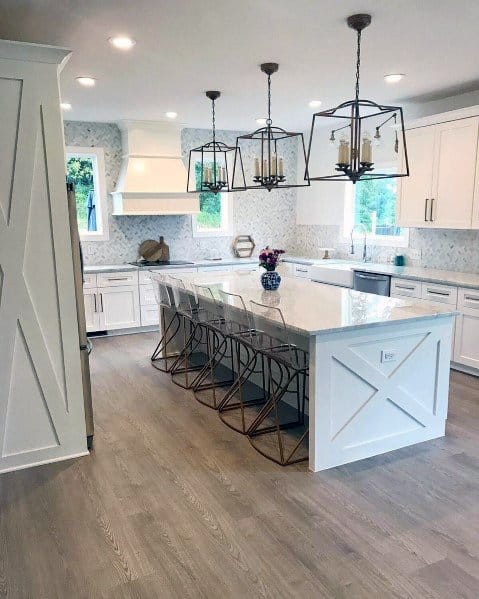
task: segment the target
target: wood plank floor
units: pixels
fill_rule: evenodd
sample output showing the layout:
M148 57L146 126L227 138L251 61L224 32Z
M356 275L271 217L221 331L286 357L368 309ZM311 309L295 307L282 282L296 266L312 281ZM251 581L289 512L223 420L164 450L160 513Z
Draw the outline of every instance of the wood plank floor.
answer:
M195 402L191 394L172 386L168 376L151 369L148 357L155 343L153 333L95 340L91 359L96 421L95 451L89 457L0 476L0 596L25 599L128 598L322 598L476 598L479 594L479 379L453 372L447 437L319 474L311 474L305 465L281 468L259 456L245 439L222 424L215 412Z

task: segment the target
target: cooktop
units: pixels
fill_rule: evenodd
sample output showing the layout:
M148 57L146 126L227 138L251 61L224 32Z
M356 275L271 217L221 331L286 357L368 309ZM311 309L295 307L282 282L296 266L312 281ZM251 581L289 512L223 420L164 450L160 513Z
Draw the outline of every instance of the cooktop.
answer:
M193 265L194 263L189 261L179 260L160 261L156 261L138 260L139 261L130 262L129 264L140 267L168 266L183 265Z

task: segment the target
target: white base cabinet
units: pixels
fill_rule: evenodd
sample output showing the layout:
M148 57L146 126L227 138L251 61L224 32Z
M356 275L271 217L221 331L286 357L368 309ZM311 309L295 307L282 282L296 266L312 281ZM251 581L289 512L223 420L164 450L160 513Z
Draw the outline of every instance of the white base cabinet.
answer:
M460 364L479 370L479 291L464 289L459 289L458 300L458 309L461 313L456 319L455 346L454 357L454 361Z
M85 306L86 326L87 332L123 329L141 326L138 290L138 273L134 271L108 274L87 274L84 278L84 290L83 288Z
M452 361L457 368L464 366L473 370L473 374L479 373L479 291L473 289L459 288L454 286L403 279L393 277L391 281L391 297L402 299L406 297L439 305L447 304L458 311L460 315L456 316L452 342Z

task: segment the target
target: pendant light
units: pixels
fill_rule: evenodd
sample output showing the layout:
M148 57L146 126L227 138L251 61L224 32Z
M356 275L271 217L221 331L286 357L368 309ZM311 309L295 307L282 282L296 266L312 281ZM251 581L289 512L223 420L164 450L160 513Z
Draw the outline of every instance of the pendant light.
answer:
M249 134L242 135L237 137L238 154L235 158L233 177L233 189L266 189L270 191L274 189L309 186L307 175L303 181L303 174L306 170L306 150L302 133L290 132L278 127L274 126L271 117L271 76L280 69L278 63L264 63L260 65L261 71L267 75L268 94L267 109L267 118L264 126ZM299 152L302 158L305 170L301 170L301 183L297 182L295 173L296 169L296 160L287 167L287 155L296 157L296 152ZM247 183L244 182L245 174L239 148L243 152L243 156L247 157L251 168L247 173Z
M215 102L221 95L220 91L206 91L205 96L212 101L212 140L204 145L190 150L188 172L187 191L191 193L205 192L214 193L232 192L232 168L236 155L241 165L241 151L235 146L231 146L216 140Z
M360 99L361 32L371 23L371 16L367 14L355 14L346 19L348 26L357 32L357 50L355 96L354 100L344 102L335 108L314 113L308 149L306 174L313 181L351 181L355 183L360 180L409 176L409 169L402 107L382 105L372 101ZM403 147L403 163L397 167L398 172L390 172L388 168L382 169L376 167L375 161L388 165L395 163L399 147L399 139ZM314 175L315 167L326 173ZM381 146L373 149L373 142L380 142ZM387 124L395 123L393 127L383 127Z

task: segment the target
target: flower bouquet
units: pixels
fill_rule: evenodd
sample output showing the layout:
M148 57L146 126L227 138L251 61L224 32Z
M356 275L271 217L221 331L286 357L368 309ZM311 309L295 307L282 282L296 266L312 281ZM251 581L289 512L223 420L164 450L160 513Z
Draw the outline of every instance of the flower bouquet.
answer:
M274 290L278 289L281 281L281 276L276 272L276 268L280 259L280 255L285 253L284 250L278 249L272 249L267 247L261 251L259 255L259 266L267 270L261 276L261 281L262 285L265 290Z

